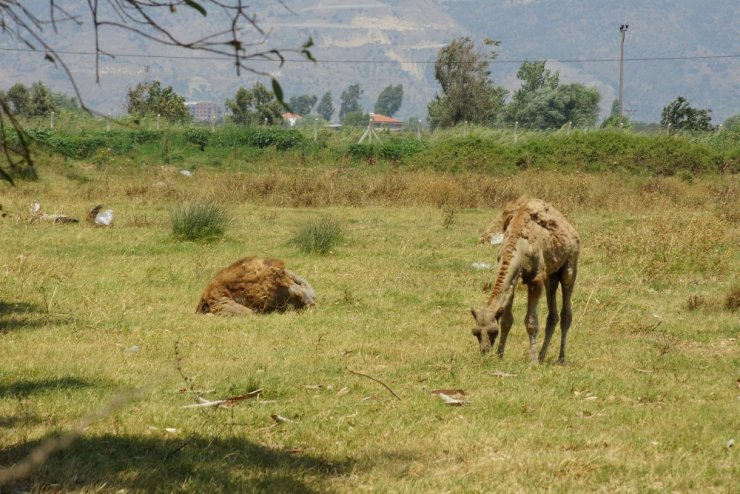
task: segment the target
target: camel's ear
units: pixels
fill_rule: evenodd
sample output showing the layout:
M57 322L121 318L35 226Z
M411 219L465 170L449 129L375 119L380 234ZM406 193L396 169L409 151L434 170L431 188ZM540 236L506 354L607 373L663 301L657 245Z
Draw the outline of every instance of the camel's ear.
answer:
M471 307L470 310L471 313L475 320L477 321L477 313L476 309L475 309Z

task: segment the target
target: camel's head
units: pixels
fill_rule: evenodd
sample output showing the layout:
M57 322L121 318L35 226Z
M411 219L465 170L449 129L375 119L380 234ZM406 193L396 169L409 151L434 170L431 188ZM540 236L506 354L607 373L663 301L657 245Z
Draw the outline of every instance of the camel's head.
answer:
M288 271L289 276L292 278L292 282L288 288L288 295L285 301L285 305L296 310L314 306L316 304L315 293L310 284L302 277Z
M499 327L498 320L501 314L490 307L486 307L481 309L475 309L471 308L471 312L476 322L476 326L473 328L472 332L479 342L481 354L485 354L489 353L499 333Z

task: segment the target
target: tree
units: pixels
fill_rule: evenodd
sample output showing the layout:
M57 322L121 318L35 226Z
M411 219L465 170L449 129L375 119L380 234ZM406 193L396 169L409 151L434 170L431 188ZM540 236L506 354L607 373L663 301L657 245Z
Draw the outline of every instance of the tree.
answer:
M272 125L282 120L281 113L283 108L272 91L268 90L264 85L258 82L250 89L240 87L237 91L234 98L225 100L225 106L231 110L234 123L244 125L260 125L265 123Z
M626 115L620 118L619 113L620 110L619 99L615 98L612 105L610 115L602 122L601 126L602 128L615 127L622 127L626 128L632 126L630 120Z
M437 94L428 106L429 120L432 127L451 126L464 121L476 123L486 123L496 121L503 107L506 89L495 87L490 79L489 62L497 57L497 53L493 49L488 53L479 53L470 37L460 37L441 49L435 63L435 77L442 87L442 92ZM483 43L490 47L499 46L499 42L487 39Z
M389 85L381 91L375 103L374 112L382 115L391 116L395 115L400 108L403 100L403 86L400 84L396 86Z
M295 53L308 60L315 61L310 50L314 42L310 38L298 48L272 46L265 30L258 21L259 15L241 0L108 0L104 2L83 2L81 8L87 12L70 13L67 6L58 1L48 0L48 8L30 8L19 0L0 1L0 35L9 37L16 44L26 46L43 54L44 58L62 69L73 86L75 95L83 111L92 112L85 104L63 52L56 50L60 35L57 27L63 23L81 26L86 23L92 27L88 40L95 49L96 68L95 77L99 82L98 59L113 51L110 40L121 40L121 34L142 38L159 45L204 53L210 56L225 57L233 61L237 77L244 71L271 78L273 91L278 101L283 102L282 88L263 62L273 62L277 69L284 64L286 53ZM26 166L34 166L29 147L31 137L15 117L8 100L0 98L0 149L9 168L0 167L0 178L12 182L11 174ZM205 24L198 20L207 15L210 8L217 12L216 20ZM5 131L6 127L14 129L20 145L16 146ZM205 28L176 29L172 26L206 26ZM35 14L42 11L46 14Z
M327 91L322 97L316 109L317 113L328 122L330 121L334 113L335 109L332 100L332 96L330 91Z
M53 90L52 95L54 99L55 106L61 110L74 111L79 111L80 109L77 99L73 96L68 95L60 92L54 92Z
M340 97L341 103L339 114L340 120L343 120L345 115L351 112L362 112L363 110L359 102L359 100L364 91L361 89L359 84L352 84L347 89L342 92Z
M600 94L596 88L588 88L581 84L576 83L565 85L560 85L555 88L544 88L538 91L527 104L518 114L519 124L534 129L558 129L568 124L578 127L587 127L594 126L598 117L599 109Z
M10 112L14 115L27 115L30 107L30 91L23 83L16 83L7 91L6 96Z
M736 114L727 118L722 125L725 130L736 132L740 132L740 114Z
M561 85L558 72L553 73L545 68L546 61L524 61L516 75L522 82L522 86L514 92L511 103L506 107L506 121L510 123L517 122L521 125L536 129L557 129L567 124L579 127L595 126L598 115L601 96L596 88L590 88L578 83Z
M14 115L18 115L28 117L49 115L53 111L60 107L59 101L69 97L61 93L56 93L49 88L43 82L39 81L32 84L30 88L21 83L16 83L6 92L0 92L0 100L4 101Z
M512 101L508 106L506 112L506 121L510 123L518 122L522 123L527 120L521 115L527 111L527 107L538 96L538 92L552 90L558 87L559 83L559 72L552 73L551 71L545 68L546 62L545 60L538 61L524 61L517 72L517 78L522 81L522 85L513 94Z
M690 106L689 101L680 95L678 98L663 108L661 114L661 125L664 127L669 127L673 130L705 131L712 130L710 109L696 109Z
M28 110L28 116L40 116L49 115L51 112L56 110L56 103L52 91L40 81L32 84L29 96L30 96L30 102Z
M146 115L152 116L159 115L169 121L173 122L189 120L190 116L186 106L184 97L178 95L170 85L162 89L160 81L138 83L135 88L128 90L127 96L126 107L127 113L136 117L140 118Z
M303 94L305 95L291 97L288 104L294 113L303 116L309 115L314 106L319 99L314 95Z
M361 111L355 111L347 113L342 119L341 122L343 126L348 127L358 127L367 126L369 122L370 115Z

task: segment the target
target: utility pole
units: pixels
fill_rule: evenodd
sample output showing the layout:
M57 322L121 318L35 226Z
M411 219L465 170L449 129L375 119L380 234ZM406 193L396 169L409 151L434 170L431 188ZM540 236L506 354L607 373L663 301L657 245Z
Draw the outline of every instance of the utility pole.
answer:
M620 26L621 39L620 56L620 64L619 87L619 111L620 125L624 124L623 123L624 110L623 103L623 73L624 51L624 44L626 32L629 26L626 23Z

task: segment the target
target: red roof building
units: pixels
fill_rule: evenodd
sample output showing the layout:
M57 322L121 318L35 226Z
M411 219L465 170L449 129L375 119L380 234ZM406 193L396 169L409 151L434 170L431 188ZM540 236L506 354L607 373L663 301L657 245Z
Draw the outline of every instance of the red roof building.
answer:
M287 113L282 113L281 116L288 126L293 127L297 122L297 121L302 119L303 117L300 115L294 113L286 112Z
M373 113L371 113L372 122L374 126L382 128L395 129L401 129L404 124L402 121L384 115Z

